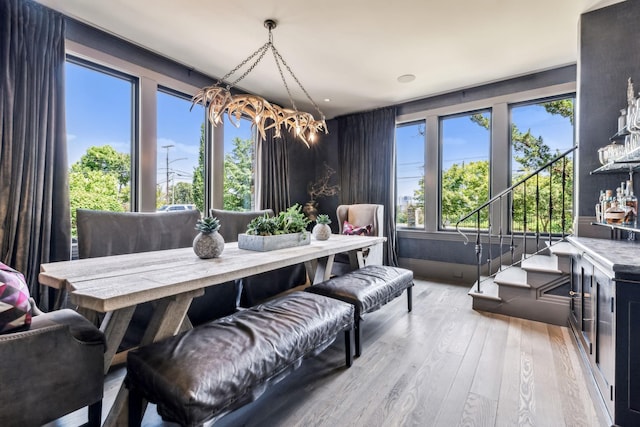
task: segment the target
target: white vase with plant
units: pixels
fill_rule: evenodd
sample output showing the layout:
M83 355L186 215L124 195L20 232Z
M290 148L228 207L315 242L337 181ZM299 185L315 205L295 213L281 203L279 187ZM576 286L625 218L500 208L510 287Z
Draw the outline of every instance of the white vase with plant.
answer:
M332 233L332 231L329 225L332 222L327 214L320 214L317 216L316 225L312 228L312 233L315 239L323 241L329 239Z
M193 245L193 249L196 255L202 259L206 259L218 257L223 252L225 243L223 238L218 231L220 227L220 223L218 219L214 217L205 217L205 218L198 220L195 228L201 232L194 238Z

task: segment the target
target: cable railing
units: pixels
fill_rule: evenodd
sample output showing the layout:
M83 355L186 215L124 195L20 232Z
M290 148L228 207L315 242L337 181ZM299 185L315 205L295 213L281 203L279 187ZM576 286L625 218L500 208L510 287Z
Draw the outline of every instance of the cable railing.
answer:
M556 242L563 240L570 233L572 225L573 197L573 162L569 156L579 147L575 146L568 150L492 198L456 222L456 231L464 237L466 246L470 241L469 235L475 234L475 252L477 268L477 293L482 293L481 282L490 278L503 269L519 264L525 259L541 252ZM499 253L497 257L498 267L493 267L494 260L493 252L496 248ZM482 279L482 269L486 261L487 271L486 278ZM487 245L487 259L483 259L483 244ZM516 259L516 251L523 253ZM510 264L505 262L505 258L510 259Z

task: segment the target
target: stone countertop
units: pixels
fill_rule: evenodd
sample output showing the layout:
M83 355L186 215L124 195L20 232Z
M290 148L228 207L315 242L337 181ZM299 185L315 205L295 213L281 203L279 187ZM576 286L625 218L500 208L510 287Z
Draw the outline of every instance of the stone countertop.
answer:
M616 240L571 236L566 239L582 252L587 254L592 258L611 270L617 274L635 274L640 275L640 243L636 241Z

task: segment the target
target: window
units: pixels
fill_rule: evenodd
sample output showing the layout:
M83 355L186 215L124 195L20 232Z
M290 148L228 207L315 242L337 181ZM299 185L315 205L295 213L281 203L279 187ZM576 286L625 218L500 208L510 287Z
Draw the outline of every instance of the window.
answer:
M76 209L80 208L116 211L132 211L131 195L132 155L136 144L135 109L138 80L130 76L74 58L69 57L66 63L66 120L69 174L70 199L72 219L72 236L76 238Z
M574 109L574 98L558 98L532 103L511 105L511 181L513 185L574 146L574 129L573 125ZM527 231L562 232L562 215L565 214L565 226L569 228L572 222L573 190L573 160L572 155L563 170L563 164L559 163L550 169L543 172L535 183L528 184L525 197L525 187L518 187L514 194L512 210L512 231L524 231L524 222L526 217ZM552 216L544 215L536 216L535 202L536 190L539 196L540 212L548 212L549 202L553 208ZM564 173L565 194L564 207L562 197L563 171ZM525 198L528 207L524 208Z
M184 210L186 206L196 205L197 209L204 213L204 176L205 120L204 106L198 104L191 107L190 97L162 88L157 92L157 201L156 206L160 210L168 206L168 210Z
M396 127L396 192L397 196L396 205L396 223L397 227L418 228L424 228L424 212L425 190L424 182L425 174L425 121L414 122L401 124Z
M440 226L446 230L454 228L458 220L488 200L489 196L490 169L489 164L490 155L491 113L486 111L440 118L440 143L441 147L440 182ZM468 222L460 225L464 227L476 225L474 217ZM487 218L481 218L481 227L486 228Z
M224 115L224 154L223 209L237 211L249 211L255 209L254 177L255 163L255 139L251 121L245 118L241 118L235 123L230 123L228 115Z

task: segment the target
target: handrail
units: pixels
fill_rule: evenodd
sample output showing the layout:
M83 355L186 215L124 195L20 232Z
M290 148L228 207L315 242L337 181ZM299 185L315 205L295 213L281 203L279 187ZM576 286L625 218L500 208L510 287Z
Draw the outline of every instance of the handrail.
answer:
M500 198L512 192L517 187L523 184L530 179L558 161L564 158L578 148L578 144L560 155L519 181L508 188L502 191L497 195L493 197L482 205L477 208L470 213L458 220L456 224L456 231L465 238L465 245L470 241L465 234L459 230L459 224L465 221Z
M549 245L553 244L552 235L558 235L552 232L554 212L559 208L562 239L566 236L565 204L567 156L577 150L578 144L569 149L490 199L469 213L458 220L455 227L456 231L463 236L465 245L470 242L469 236L459 228L461 224L475 217L475 250L477 266L477 293L482 293L480 288L482 264L482 242L481 235L486 233L488 237L488 257L487 261L489 277L493 276L503 269L502 261L504 252L503 210L509 209L509 214L510 223L507 237L509 237L508 248L511 255L511 267L522 261L514 262L514 252L520 237L516 238L513 225L513 219L515 215L514 191L522 186L522 251L524 259L528 256L527 245L527 236L533 231L528 229L529 221L526 214L529 209L535 210L535 221L531 228L535 227L535 247L530 256L540 252L540 223L547 219L549 239ZM499 256L500 266L498 271L492 274L492 225L494 204L499 205L499 214L498 240L500 247L500 252ZM561 207L555 207L552 193L554 172L551 167L562 160L561 200L554 202ZM549 170L549 192L547 209L541 206L540 175L544 170ZM527 195L527 183L534 179L530 185L535 187L534 200L528 204ZM481 233L481 212L487 208L487 228ZM506 208L503 203L504 197L508 197ZM541 216L540 209L547 215ZM465 230L473 230L473 226Z

